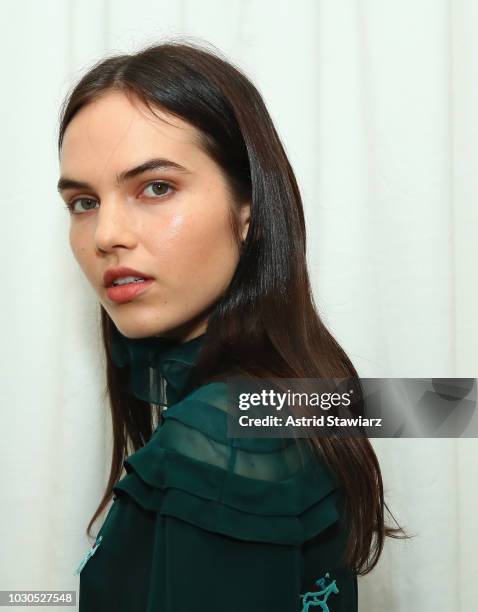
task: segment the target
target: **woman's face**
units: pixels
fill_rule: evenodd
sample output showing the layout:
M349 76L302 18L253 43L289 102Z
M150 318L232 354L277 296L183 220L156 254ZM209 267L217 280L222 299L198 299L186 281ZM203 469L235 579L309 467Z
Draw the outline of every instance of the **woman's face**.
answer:
M167 123L156 117L141 103L134 104L121 92L112 92L80 109L66 129L61 152L59 190L65 202L71 204L70 244L74 255L85 275L97 293L101 303L121 333L131 338L159 335L171 336L185 341L205 331L209 312L229 284L238 262L239 254L230 225L230 210L234 205L219 166L199 147L198 131L188 123L169 114L157 112ZM127 267L153 280L109 288L105 285L104 273L118 267ZM245 202L238 211L242 237L246 236L250 207ZM121 175L153 159L163 159L163 164L153 169ZM119 272L123 278L131 275Z

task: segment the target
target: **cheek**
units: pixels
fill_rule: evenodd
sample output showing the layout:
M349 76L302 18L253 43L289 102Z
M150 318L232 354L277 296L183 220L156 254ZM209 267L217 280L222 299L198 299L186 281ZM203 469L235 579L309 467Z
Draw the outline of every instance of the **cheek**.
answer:
M77 231L73 225L71 224L69 234L69 242L71 250L74 256L79 263L82 257L81 255L84 250L81 245L81 234Z
M238 261L238 254L230 226L227 209L216 210L207 215L192 216L185 220L176 235L175 240L171 242L169 252L165 253L170 261L168 268L173 272L175 285L186 293L192 290L191 295L217 293L226 288L229 283Z
M91 255L90 253L91 247L88 247L88 240L85 234L86 233L76 226L72 225L70 228L69 237L69 242L71 250L82 271L89 277L91 272L92 272L90 262Z

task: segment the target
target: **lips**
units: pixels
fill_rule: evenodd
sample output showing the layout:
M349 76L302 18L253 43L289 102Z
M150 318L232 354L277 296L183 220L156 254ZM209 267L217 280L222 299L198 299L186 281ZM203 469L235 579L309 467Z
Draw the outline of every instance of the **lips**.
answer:
M136 297L146 292L148 288L154 284L154 279L149 279L138 282L133 282L115 286L111 286L106 289L106 293L109 299L119 304L132 301L136 299Z
M118 278L130 276L138 277L143 278L146 280L153 278L141 271L126 267L119 267L115 268L112 268L106 271L103 278L104 286L107 287L112 287L113 281Z

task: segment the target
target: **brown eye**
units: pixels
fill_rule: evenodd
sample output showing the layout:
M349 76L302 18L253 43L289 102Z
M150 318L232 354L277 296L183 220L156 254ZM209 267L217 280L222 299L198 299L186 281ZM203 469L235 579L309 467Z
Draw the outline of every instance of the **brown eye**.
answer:
M167 182L163 181L154 181L147 186L143 192L144 193L148 189L152 190L149 197L163 197L169 193L168 189L173 189L171 185Z

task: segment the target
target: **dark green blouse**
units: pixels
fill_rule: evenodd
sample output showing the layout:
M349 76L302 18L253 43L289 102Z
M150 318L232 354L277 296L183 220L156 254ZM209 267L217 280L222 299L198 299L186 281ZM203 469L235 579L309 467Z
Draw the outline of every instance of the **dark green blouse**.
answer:
M347 531L343 511L343 492L333 476L300 440L277 438L232 438L227 435L227 391L225 383L213 382L190 391L188 385L189 375L205 334L179 345L157 338L129 341L115 355L116 365L129 366L130 388L139 398L160 400L160 388L166 380L167 409L163 410L160 423L148 443L124 461L126 474L114 487L115 497L93 545L77 569L80 573L79 611L84 612L304 612L315 610L335 612L357 612L357 578L341 561Z

